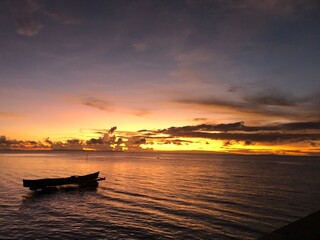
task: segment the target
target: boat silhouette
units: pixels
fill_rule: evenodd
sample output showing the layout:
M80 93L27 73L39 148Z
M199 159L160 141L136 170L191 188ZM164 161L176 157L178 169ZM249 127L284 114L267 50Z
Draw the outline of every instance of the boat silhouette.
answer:
M89 174L80 176L74 176L63 178L48 178L32 180L23 179L23 187L27 187L31 190L46 189L44 188L51 187L67 185L77 185L80 187L94 186L98 187L98 181L105 180L105 178L99 178L99 172Z

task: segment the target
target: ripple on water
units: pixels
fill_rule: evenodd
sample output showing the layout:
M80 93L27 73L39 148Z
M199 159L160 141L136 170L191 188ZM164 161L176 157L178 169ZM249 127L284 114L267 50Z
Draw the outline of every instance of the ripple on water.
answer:
M0 177L0 239L253 239L278 227L307 214L313 210L317 210L320 193L320 181L316 181L320 164L314 159L301 166L299 158L294 158L295 164L275 164L279 159L271 160L267 157L256 158L242 156L236 157L206 155L164 154L159 157L153 154L123 154L94 153L90 155L88 163L83 161L83 156L76 154L51 154L1 155L2 173ZM32 194L21 186L23 178L51 177L94 172L99 169L108 180L101 182L97 191L60 191L45 195ZM290 162L290 159L281 159L285 162Z

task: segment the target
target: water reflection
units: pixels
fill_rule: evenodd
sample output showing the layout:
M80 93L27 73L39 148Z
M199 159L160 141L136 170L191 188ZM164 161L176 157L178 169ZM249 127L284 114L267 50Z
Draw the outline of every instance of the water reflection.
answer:
M288 158L271 160L266 156L260 158L243 156L186 155L178 154L142 154L110 153L92 154L86 162L82 154L55 154L6 155L0 162L0 231L2 239L86 239L253 239L308 213L309 209L317 208L320 195L320 181L318 177L320 166L319 161L308 161L309 165L283 164L274 164L280 161L292 161ZM73 187L50 188L44 191L32 192L22 187L22 178L32 178L57 177L83 174L100 171L102 175L108 177L106 181L99 182L99 188L81 189ZM306 162L298 158L296 162Z
M31 191L25 195L22 196L23 200L24 203L26 200L38 198L45 196L56 194L72 194L76 196L82 195L86 192L97 192L98 182L95 183L89 186L81 187L76 185L72 186L49 187L39 190L35 191Z

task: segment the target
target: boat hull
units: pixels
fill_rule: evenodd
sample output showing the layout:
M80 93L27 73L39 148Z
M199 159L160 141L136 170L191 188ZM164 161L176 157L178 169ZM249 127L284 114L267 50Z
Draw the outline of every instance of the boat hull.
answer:
M75 184L80 185L84 185L88 183L97 181L98 180L99 172L96 172L91 174L80 176L73 176L65 178L49 178L33 180L29 180L23 179L23 185L24 187L28 187L32 190L42 189L48 187L66 185Z

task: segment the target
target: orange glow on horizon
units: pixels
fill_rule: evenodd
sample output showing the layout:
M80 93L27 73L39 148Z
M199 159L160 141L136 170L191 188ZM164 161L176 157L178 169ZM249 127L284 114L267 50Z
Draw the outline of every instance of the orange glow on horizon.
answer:
M53 144L46 143L46 137L42 137L44 129L40 128L36 130L31 129L27 129L18 133L16 138L8 138L8 140L13 142L19 139L18 143L12 145L11 150L73 150L96 151L128 151L132 152L147 151L158 151L177 152L184 151L189 152L191 151L208 153L261 154L294 155L298 156L319 155L319 149L312 147L309 142L277 143L268 143L258 142L251 144L246 144L242 141L237 141L215 140L203 138L173 137L160 131L151 137L136 131L130 131L116 130L114 134L115 142L108 145L104 144L87 144L92 139L104 139L103 133L108 133L108 128L97 128L80 129L76 131L69 131L64 127L55 132L48 132L46 135ZM135 143L133 142L143 138L147 139L146 142ZM137 129L132 122L129 129ZM121 138L124 140L121 144L115 143ZM134 140L129 139L140 135L141 137ZM218 134L218 131L212 131L213 134ZM314 142L314 147L320 143ZM71 141L80 141L74 143ZM101 121L101 126L104 124Z

